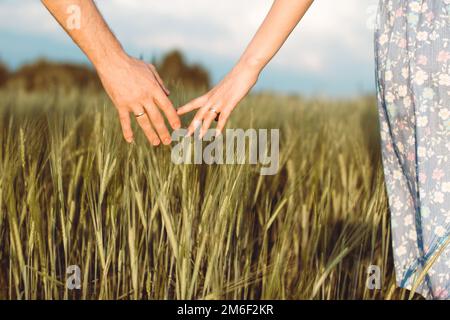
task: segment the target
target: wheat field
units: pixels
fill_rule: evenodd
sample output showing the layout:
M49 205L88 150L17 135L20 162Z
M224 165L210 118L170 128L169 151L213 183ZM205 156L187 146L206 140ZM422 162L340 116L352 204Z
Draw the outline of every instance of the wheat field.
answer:
M276 176L261 176L256 165L173 165L170 160L170 147L152 148L139 132L134 145L127 145L122 139L115 111L104 95L86 92L58 90L40 93L27 93L23 91L2 90L0 98L0 299L407 299L410 293L396 288L391 257L389 215L381 165L376 104L372 97L334 101L267 94L254 94L241 103L227 127L234 128L280 128L280 170ZM373 291L366 287L368 265L380 266L382 274L382 289ZM70 290L66 285L66 268L77 264L81 271L82 289ZM182 93L172 98L176 106L188 100L193 94Z

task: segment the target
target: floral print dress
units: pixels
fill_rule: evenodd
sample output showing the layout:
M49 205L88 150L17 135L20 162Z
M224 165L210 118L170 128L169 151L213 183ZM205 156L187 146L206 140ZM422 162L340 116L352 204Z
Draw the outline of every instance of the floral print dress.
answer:
M378 94L384 171L389 200L395 269L397 282L400 287L413 289L428 299L450 299L450 246L449 242L450 218L450 0L380 0L377 25L375 38Z

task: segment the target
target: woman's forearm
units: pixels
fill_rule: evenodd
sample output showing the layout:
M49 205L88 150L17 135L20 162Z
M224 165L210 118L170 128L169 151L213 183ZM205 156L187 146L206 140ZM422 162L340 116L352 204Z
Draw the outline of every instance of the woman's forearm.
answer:
M290 34L302 18L313 2L313 0L275 0L267 16L252 40L238 62L238 66L254 69L258 74L265 67L282 46Z
M216 128L216 136L222 132L231 113L238 104L248 93L258 80L259 74L262 70L282 46L290 34L312 4L313 0L275 0L267 16L237 64L232 71L228 73L222 81L207 93L183 106L176 111L181 115L196 109L199 109L188 129L188 135L192 135L201 125L199 137L203 137L215 119L218 121Z

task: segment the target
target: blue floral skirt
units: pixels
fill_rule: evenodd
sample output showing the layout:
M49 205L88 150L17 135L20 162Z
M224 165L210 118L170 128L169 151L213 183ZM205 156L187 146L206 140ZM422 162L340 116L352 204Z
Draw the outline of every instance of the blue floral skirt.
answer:
M450 299L450 281L450 115L450 0L380 0L375 38L378 97L384 171L390 209L394 259L397 282L399 286L414 290L429 299Z

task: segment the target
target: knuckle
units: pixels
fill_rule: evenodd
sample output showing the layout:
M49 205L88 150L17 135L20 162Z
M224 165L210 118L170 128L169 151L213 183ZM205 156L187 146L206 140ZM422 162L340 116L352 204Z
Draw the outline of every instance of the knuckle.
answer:
M159 117L155 115L154 114L152 118L151 118L153 126L157 129L159 130L163 128L165 128L164 121Z
M152 127L148 121L143 122L141 124L141 128L146 132L150 132L154 131L152 129Z
M176 129L180 127L181 125L180 121L176 118L168 118L168 120L171 126Z
M125 129L123 133L124 133L124 135L128 136L132 136L133 134L133 132L129 129Z
M170 111L166 112L166 116L169 121L177 121L179 117L178 116L176 112L177 111L172 110L168 110Z
M147 113L150 115L152 115L152 112L153 114L155 110L154 107L153 103L150 103L152 102L146 100L146 102L144 104L144 108L145 108Z
M147 133L147 137L152 140L154 140L158 139L157 134L156 136L155 132L152 131Z
M148 135L148 138L150 142L154 145L160 144L159 143L160 141L157 135L153 134L149 134L151 135Z
M146 124L143 124L142 126L142 130L147 133L151 133L153 131L150 125Z
M208 108L213 104L213 100L211 99L207 99L204 103L203 108Z
M166 101L161 101L159 105L162 110L165 111L171 111L173 109L171 105L172 104L170 104Z
M164 127L164 119L161 114L158 110L154 110L156 111L151 114L151 116L152 122L156 125L163 125Z
M159 89L160 89L159 85L156 80L156 79L153 78L150 82L148 87L150 91L149 98L153 98L154 94L154 92L158 90Z
M179 129L181 127L181 123L178 121L175 121L171 122L171 124L172 128L177 129Z
M196 105L195 104L191 102L191 103L188 104L182 107L183 110L186 111L194 110L196 107Z
M165 125L161 124L158 124L155 126L158 132L162 134L168 134L167 127L166 129Z
M131 125L128 123L126 123L122 122L121 124L122 130L124 134L131 134L132 132Z
M221 116L226 118L230 115L231 111L229 109L226 109L222 110L220 114Z

